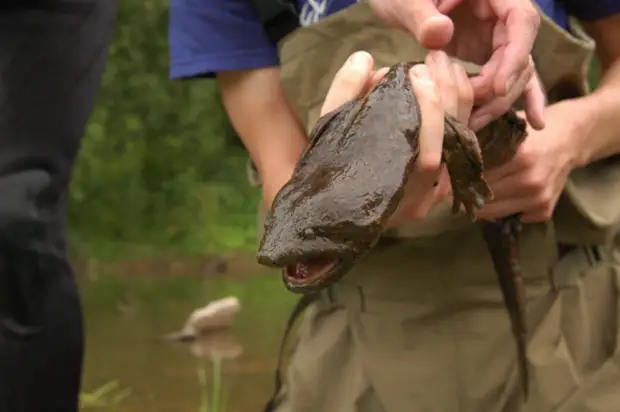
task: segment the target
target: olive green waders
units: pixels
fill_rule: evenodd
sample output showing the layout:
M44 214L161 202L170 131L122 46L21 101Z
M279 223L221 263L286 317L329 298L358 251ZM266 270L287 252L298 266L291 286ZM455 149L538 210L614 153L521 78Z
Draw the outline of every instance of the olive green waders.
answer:
M478 229L464 216L451 216L448 202L438 205L424 221L408 223L387 233L374 251L359 263L339 284L325 291L305 312L284 378L283 386L272 405L279 412L470 412L620 411L620 357L618 339L620 270L614 258L614 239L619 218L609 194L620 193L620 168L608 162L573 172L551 223L524 225L521 242L521 258L528 299L530 399L523 405L517 374L516 352L508 318L490 258ZM290 102L309 131L318 118L323 99L337 70L353 52L364 49L373 55L377 68L405 60L422 59L426 53L408 34L388 28L375 18L368 5L360 2L311 26L299 29L281 41L282 79ZM572 22L570 35L544 16L533 54L537 69L551 101L587 93L586 75L595 44Z

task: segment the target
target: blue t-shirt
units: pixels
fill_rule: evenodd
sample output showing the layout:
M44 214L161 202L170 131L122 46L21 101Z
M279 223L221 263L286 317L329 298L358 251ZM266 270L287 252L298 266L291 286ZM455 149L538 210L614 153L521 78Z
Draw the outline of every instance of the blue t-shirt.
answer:
M183 78L199 76L212 76L215 72L223 70L240 70L278 65L277 47L267 37L262 27L255 9L250 0L171 0L169 37L171 62L170 77L175 78ZM620 12L620 0L536 0L543 11L562 27L566 27L568 13L582 20L593 20L610 16ZM297 0L300 10L300 24L305 25L314 23L328 15L354 4L357 0Z

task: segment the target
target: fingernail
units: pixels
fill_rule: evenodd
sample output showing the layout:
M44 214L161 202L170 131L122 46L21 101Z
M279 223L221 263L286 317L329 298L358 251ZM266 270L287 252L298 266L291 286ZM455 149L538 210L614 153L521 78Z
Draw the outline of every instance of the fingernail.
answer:
M357 52L351 56L348 63L348 67L358 69L365 69L367 65L367 58L365 53L363 52Z

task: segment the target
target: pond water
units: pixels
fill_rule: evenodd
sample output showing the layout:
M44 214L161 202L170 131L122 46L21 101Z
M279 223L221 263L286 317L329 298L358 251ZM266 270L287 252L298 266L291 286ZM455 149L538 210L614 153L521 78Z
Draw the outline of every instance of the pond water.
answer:
M87 344L83 385L83 392L91 393L106 384L116 382L116 388L104 397L104 403L113 404L114 394L123 394L123 399L112 410L123 412L224 412L241 412L260 411L272 392L278 347L286 319L297 297L285 289L277 273L264 272L236 279L231 275L222 275L205 280L205 276L99 276L94 279L80 279L80 285L85 313ZM206 304L211 300L236 295L242 306L232 333L216 336L212 339L194 344L170 343L163 339L165 335L181 328L191 311ZM212 409L214 380L221 379L220 408ZM215 349L219 355L228 356L220 365L212 363L207 356ZM103 410L85 407L85 410Z

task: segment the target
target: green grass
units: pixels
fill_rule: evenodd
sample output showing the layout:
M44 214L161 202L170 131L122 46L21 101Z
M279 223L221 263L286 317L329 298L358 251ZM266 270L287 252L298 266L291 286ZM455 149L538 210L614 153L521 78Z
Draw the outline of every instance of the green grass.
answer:
M116 411L119 404L132 393L130 388L120 389L118 381L111 381L91 392L82 392L80 395L80 409L103 409L112 412Z
M217 358L212 360L212 386L210 389L206 375L207 367L202 363L197 367L198 377L198 381L201 391L201 396L199 402L199 412L226 412L226 398L223 397L222 388L222 360ZM82 392L80 395L80 410L93 409L105 410L109 412L115 412L122 401L131 395L131 388L119 389L119 381L111 381L91 392Z
M225 412L226 410L225 403L222 398L222 376L221 359L214 359L212 362L212 386L210 392L206 377L206 368L203 364L198 367L198 380L201 390L201 394L199 412Z

